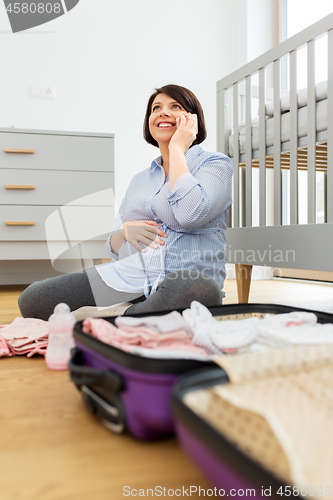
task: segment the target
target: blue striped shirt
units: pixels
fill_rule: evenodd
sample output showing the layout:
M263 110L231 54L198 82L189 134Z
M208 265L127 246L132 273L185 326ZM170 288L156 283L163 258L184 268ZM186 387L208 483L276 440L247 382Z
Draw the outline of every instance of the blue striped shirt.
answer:
M169 179L165 177L161 156L154 160L149 168L135 175L130 183L115 220L113 230L110 234L107 243L107 251L117 261L97 266L96 268L104 282L116 290L135 293L142 292L147 297L156 290L158 285L169 272L184 269L188 270L195 269L212 277L222 289L226 273L225 268L226 258L225 254L226 240L225 232L227 225L229 209L231 202L231 189L233 166L230 158L221 153L210 153L203 150L200 146L196 145L185 152L185 157L189 171L180 176L170 192ZM164 245L158 245L157 250L145 245L146 253L140 252L126 240L122 245L118 255L112 252L110 244L111 237L125 221L154 220L160 223L160 227L167 235Z

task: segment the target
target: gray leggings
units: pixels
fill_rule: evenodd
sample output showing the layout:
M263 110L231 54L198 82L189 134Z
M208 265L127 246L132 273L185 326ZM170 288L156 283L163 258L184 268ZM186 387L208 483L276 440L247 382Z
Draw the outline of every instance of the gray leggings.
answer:
M58 303L63 302L67 303L72 311L84 306L110 306L122 302L130 302L134 304L125 311L124 315L136 314L187 308L194 299L207 306L222 305L222 293L216 282L208 276L201 273L194 269L189 271L183 270L169 273L160 284L155 292L146 299L142 293L130 293L118 291L106 285L94 267L83 271L71 273L33 283L25 289L19 298L18 303L22 316L47 320Z

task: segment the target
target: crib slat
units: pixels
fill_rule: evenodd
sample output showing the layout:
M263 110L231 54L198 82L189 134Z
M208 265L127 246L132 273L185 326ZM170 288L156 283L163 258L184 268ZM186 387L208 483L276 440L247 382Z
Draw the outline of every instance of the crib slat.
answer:
M224 154L228 155L229 151L229 133L231 126L228 119L229 114L228 111L228 90L223 89L223 90L217 93L217 150ZM231 205L231 209L229 213L228 227L232 227L233 209L233 205Z
M246 168L240 168L240 213L241 227L245 227L246 219Z
M328 119L327 142L327 189L327 222L333 222L333 183L332 168L328 168L333 166L333 113L328 111ZM331 110L333 105L333 36L333 29L328 31L328 84L327 107L328 110Z
M265 112L265 68L261 68L259 71L259 226L266 226L266 135Z
M217 92L217 147L218 151L223 153L227 155L228 151L227 145L225 140L227 127L225 107L226 105L225 99L225 95L226 91L222 90L223 91Z
M233 127L234 125L233 134L234 132L233 141L233 162L234 166L233 189L233 227L239 227L239 129L238 125L239 119L239 110L238 106L239 100L238 83L233 85Z
M246 79L246 219L245 223L246 227L252 227L252 138L251 115L251 76L247 76Z
M281 225L282 213L281 207L282 205L281 172L281 157L280 153L281 147L281 122L280 99L280 59L274 61L274 225Z
M307 45L307 84L308 82L307 91L307 127L308 131L307 150L308 191L308 223L316 223L316 217L316 151L315 147L316 137L316 121L315 82L315 40L310 40Z
M297 96L297 57L296 50L293 50L290 54L290 224L293 225L298 223L298 181L297 158L298 134Z

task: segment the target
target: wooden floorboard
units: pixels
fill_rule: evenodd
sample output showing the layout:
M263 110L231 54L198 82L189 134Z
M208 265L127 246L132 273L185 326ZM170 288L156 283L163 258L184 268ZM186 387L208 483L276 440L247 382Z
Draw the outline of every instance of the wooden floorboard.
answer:
M17 302L20 295L27 286L11 285L2 285L0 288L0 324L7 324L14 320L16 316L21 316Z
M272 280L253 280L251 284L249 302L252 303L262 303L281 304L298 307L333 313L333 287L332 285L313 282L311 283L296 281L291 281L282 279ZM226 280L225 290L226 296L223 302L224 304L237 303L237 292L235 280Z

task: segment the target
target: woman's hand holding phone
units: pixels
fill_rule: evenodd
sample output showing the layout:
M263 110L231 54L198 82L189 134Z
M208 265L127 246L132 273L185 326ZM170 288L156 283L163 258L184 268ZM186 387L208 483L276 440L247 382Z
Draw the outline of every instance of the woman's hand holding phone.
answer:
M191 145L194 141L198 132L198 128L197 115L189 113L182 113L180 117L177 117L176 121L177 129L171 139L169 143L169 151L174 148L181 149L184 154L188 150Z
M178 178L189 171L184 155L194 141L198 132L198 128L197 115L188 113L186 114L182 113L182 115L176 119L177 129L173 135L169 143L169 185L171 192Z

